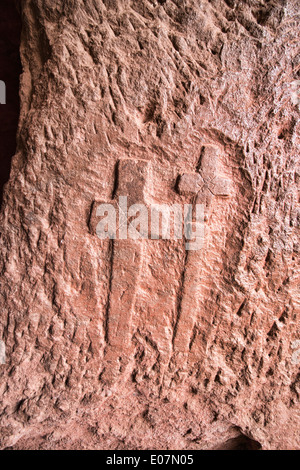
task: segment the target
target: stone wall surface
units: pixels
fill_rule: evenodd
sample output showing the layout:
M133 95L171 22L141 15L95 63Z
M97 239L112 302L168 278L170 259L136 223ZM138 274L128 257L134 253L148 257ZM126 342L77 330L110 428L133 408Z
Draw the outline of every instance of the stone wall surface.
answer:
M299 185L300 181L299 152L300 127L297 84L300 77L300 16L298 0L21 0L22 20L21 55L23 71L20 84L21 107L17 145L0 215L1 238L0 279L0 337L6 349L6 363L0 365L0 448L27 449L299 449L300 339L299 316ZM184 240L100 240L95 232L99 202L117 204L118 196L127 196L130 204L189 204L197 202L205 205L205 240L200 251L186 251Z

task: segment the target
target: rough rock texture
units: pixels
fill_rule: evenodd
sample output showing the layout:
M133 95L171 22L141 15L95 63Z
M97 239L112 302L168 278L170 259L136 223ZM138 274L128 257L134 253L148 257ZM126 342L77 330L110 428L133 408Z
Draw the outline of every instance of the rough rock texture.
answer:
M5 191L1 217L1 311L0 336L6 345L7 361L1 367L0 396L0 446L18 449L147 449L298 449L300 376L294 346L300 335L297 319L299 312L299 109L291 95L292 84L299 79L300 36L298 0L22 0L22 64L20 125L10 179ZM177 204L197 202L205 204L205 243L201 251L185 251L185 240L99 240L95 232L96 207L100 201L115 204L119 195L127 195L132 202Z

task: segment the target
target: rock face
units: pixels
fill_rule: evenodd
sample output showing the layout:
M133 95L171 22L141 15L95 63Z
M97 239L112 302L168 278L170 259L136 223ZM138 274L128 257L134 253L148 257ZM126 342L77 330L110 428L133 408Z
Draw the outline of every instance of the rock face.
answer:
M17 146L1 212L1 298L0 338L6 351L6 362L0 366L1 448L28 449L299 449L300 339L299 316L299 106L296 102L300 51L299 0L138 0L21 0L23 32L21 42L22 75L20 87L21 109ZM99 205L105 203L117 210L120 198L127 196L128 205L143 203L147 209L156 204L201 204L204 209L204 240L199 250L186 250L185 239L98 239Z

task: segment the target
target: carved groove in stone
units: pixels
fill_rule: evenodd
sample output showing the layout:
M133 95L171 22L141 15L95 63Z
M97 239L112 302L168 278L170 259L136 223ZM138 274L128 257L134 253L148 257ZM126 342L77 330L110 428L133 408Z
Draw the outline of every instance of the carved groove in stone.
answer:
M124 370L133 351L131 343L132 330L131 332L132 317L136 295L139 285L139 277L142 264L143 246L141 240L119 240L117 239L112 242L113 255L112 270L112 278L110 290L106 324L106 332L107 346L105 356L105 363L104 370L101 377L105 383L111 385ZM148 162L141 160L135 160L125 159L118 162L118 176L117 187L114 198L111 202L120 211L121 209L118 204L119 197L128 197L128 207L133 204L141 203L146 204L146 194L148 179Z

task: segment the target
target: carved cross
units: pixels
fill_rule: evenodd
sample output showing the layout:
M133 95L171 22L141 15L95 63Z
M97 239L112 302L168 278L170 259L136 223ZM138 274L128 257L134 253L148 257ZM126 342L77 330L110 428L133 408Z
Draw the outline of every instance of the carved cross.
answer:
M203 254L203 250L197 251L189 251L187 256L182 297L177 315L177 321L173 338L173 350L176 355L181 355L186 356L189 351L189 346L197 320L198 311L199 309L197 295L201 286L202 272L201 270ZM203 148L201 156L199 172L195 173L183 174L180 178L178 185L178 191L184 195L194 195L196 204L205 204L205 216L204 220L208 221L212 205L213 198L218 196L227 197L231 195L231 184L230 180L220 177L218 173L219 150L215 147L208 146Z
M142 240L132 240L126 237L127 225L127 215L121 205L119 206L119 197L127 196L128 207L134 204L146 204L146 199L149 165L149 161L125 159L118 162L116 190L112 201L94 202L90 222L90 228L94 233L97 220L97 209L100 204L112 204L119 213L118 239L111 240L112 250L110 289L106 313L106 346L104 360L104 369L101 378L108 387L113 384L125 368L132 352L131 337L131 331L132 317L139 280L140 270L142 265L143 247Z
M204 204L206 215L205 220L208 220L212 201L214 196L229 196L231 192L231 183L228 179L218 176L218 166L219 158L218 160L219 150L215 147L204 147L201 155L199 172L195 173L183 174L180 178L178 186L179 194L188 194L197 195L196 204Z

